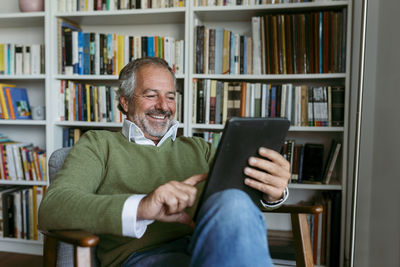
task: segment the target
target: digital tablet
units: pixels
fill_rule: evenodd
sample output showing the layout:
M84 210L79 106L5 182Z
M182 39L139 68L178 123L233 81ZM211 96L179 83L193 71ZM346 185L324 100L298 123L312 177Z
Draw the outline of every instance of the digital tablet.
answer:
M197 208L195 220L203 202L211 195L222 190L234 188L245 191L259 207L261 201L262 193L244 184L245 175L243 170L248 164L249 157L254 156L258 156L258 148L265 147L280 152L285 140L290 124L288 120L284 118L235 118L230 119L226 124L212 165L203 191Z

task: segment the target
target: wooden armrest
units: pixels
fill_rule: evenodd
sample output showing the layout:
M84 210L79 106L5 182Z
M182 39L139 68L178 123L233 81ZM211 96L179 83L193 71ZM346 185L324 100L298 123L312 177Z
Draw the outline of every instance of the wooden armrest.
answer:
M99 238L95 235L86 231L80 230L58 230L56 231L41 231L45 236L53 238L58 240L64 242L77 246L84 247L94 247L98 244L99 240Z
M305 214L317 214L322 213L323 209L322 205L308 205L300 204L298 205L283 205L277 209L271 210L262 209L263 212L284 213Z

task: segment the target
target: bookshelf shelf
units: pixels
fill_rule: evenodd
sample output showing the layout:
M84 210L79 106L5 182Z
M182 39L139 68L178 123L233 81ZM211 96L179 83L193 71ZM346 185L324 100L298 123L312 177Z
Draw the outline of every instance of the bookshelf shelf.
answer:
M35 186L33 185L40 186L47 186L47 181L25 181L5 180L0 180L0 185L20 185Z
M122 127L122 123L118 123L106 122L107 123L101 122L85 122L77 121L73 122L67 121L59 121L54 123L56 124L54 125L65 127L85 127L92 128L90 127L107 128L120 128ZM181 123L179 124L179 128L183 128L185 124Z
M55 123L55 124L59 126L72 127L99 127L114 128L118 128L122 127L122 123L103 122L87 122L77 121L73 122L67 121L59 121Z
M317 10L330 8L333 9L337 8L341 8L348 5L348 1L324 1L322 2L299 3L283 4L269 4L259 5L237 6L208 6L194 7L193 10L200 20L213 21L223 22L228 21L232 21L232 17L234 17L236 21L246 21L253 16L257 16L266 12L284 11L291 10L289 11Z
M232 75L210 74L193 74L192 77L199 79L207 79L230 80L245 80L243 81L252 80L258 80L267 81L272 80L276 81L299 80L318 80L325 79L323 80L332 79L346 79L346 73L335 73L333 74L294 74L290 75L288 74L266 75Z
M186 8L163 8L161 9L143 9L129 10L107 11L75 12L59 12L54 16L70 19L80 24L87 25L118 25L141 24L152 24L175 23L185 23L185 14ZM153 18L157 15L157 19Z
M47 77L46 76L45 74L40 74L38 75L0 75L0 80L43 80Z
M342 190L342 186L338 184L327 184L329 185L323 184L298 184L292 183L288 185L290 189L294 189L313 190Z
M20 12L17 12L13 13L0 13L0 28L5 27L9 28L26 27L26 25L29 25L30 27L35 26L43 26L44 24L45 12L28 12L24 13Z
M44 126L46 125L46 121L44 120L0 120L0 125L35 125Z
M59 80L98 80L102 81L106 80L113 81L118 81L118 76L116 75L55 75L54 77ZM186 75L182 74L177 74L176 77L178 79L184 79Z

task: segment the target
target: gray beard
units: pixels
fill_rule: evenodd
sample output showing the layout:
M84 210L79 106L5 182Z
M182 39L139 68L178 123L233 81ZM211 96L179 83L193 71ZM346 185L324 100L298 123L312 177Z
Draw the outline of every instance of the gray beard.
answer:
M172 125L172 120L170 119L164 122L160 123L158 123L156 127L152 126L150 122L144 117L140 117L136 114L134 118L134 123L139 126L139 125L142 126L142 131L146 134L151 135L149 136L160 138L164 136Z

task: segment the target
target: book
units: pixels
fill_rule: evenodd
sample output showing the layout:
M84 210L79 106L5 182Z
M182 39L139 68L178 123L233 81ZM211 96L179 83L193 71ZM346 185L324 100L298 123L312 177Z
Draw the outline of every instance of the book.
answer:
M14 118L12 119L30 119L32 118L31 114L31 110L28 97L26 88L4 87L7 92L7 97L9 101L10 105L10 109L13 110Z
M7 97L3 88L6 87L15 87L15 85L10 84L6 84L0 83L0 104L2 112L2 119L10 119L10 115L7 101Z
M315 183L322 183L322 175L324 148L323 144L306 143L304 149L304 155L302 167L302 182Z
M331 180L334 167L335 167L336 163L341 147L341 143L340 143L335 139L333 139L331 143L331 144L327 161L325 164L323 176L323 183L325 184L329 184Z

